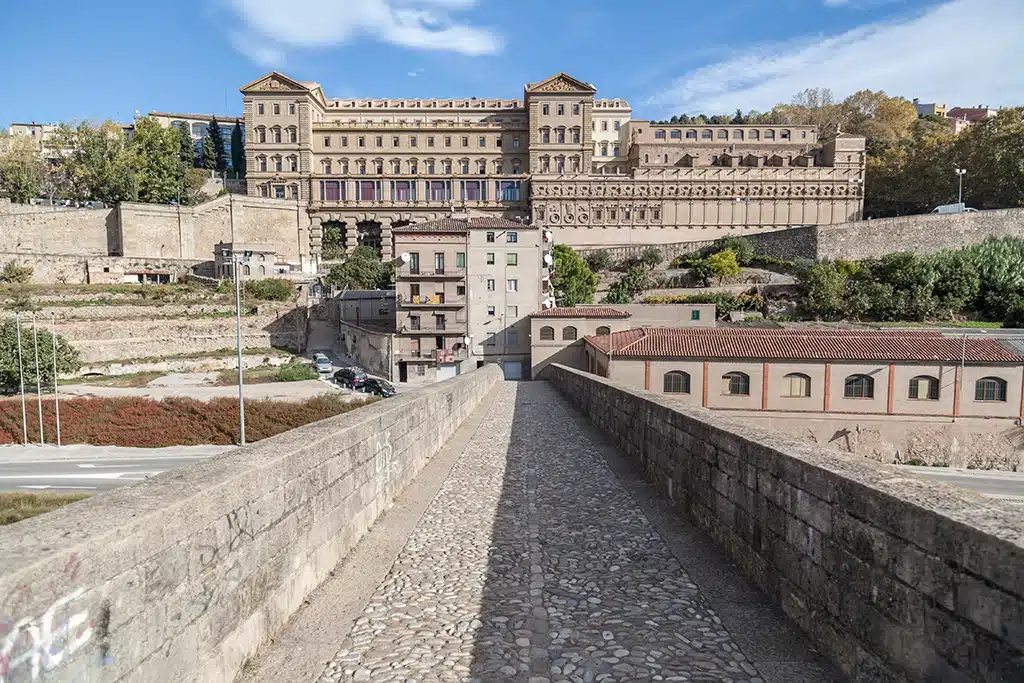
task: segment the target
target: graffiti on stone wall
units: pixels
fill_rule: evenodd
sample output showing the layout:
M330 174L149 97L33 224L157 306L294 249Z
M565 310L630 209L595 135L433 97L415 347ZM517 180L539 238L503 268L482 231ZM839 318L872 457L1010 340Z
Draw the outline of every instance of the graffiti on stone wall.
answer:
M85 589L80 588L55 601L40 617L26 617L13 624L4 624L4 638L0 656L0 683L13 683L17 681L37 681L47 672L57 669L64 661L90 641L95 626L89 619L88 610L76 608L76 604L85 594Z
M383 440L376 441L374 458L375 472L378 480L389 477L396 476L401 470L398 460L394 456L394 449L390 441L390 432L387 432Z

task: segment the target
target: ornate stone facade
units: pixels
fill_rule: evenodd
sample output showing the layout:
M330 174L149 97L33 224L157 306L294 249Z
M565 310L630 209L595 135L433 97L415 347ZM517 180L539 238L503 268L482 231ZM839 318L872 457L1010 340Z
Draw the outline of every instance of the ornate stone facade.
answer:
M802 224L828 224L860 219L863 203L864 138L846 135L819 146L813 126L709 126L656 124L633 119L625 100L596 100L594 86L562 73L525 87L522 99L327 99L317 83L296 81L274 72L242 88L245 115L248 193L254 195L298 200L307 206L311 218L310 251L318 255L326 222L341 225L347 250L361 243L378 247L386 257L392 255L392 227L435 219L454 210L472 210L507 219L524 219L554 231L556 240L576 246L603 246L708 240L727 234L753 233Z

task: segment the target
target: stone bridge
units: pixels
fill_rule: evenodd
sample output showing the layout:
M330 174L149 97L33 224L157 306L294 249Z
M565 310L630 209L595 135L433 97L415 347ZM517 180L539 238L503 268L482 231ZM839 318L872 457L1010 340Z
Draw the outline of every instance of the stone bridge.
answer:
M559 366L546 369L547 381L506 383L494 365L90 499L0 531L0 681L192 683L243 681L547 682L640 681L770 682L887 681L1024 681L1024 517L967 492L908 477L893 468L800 444L766 430Z

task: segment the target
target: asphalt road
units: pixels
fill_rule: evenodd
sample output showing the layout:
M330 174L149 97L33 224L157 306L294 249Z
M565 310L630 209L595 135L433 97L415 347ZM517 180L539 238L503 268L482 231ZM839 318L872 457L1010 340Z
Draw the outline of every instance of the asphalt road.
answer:
M1015 503L1024 504L1024 473L984 470L964 470L934 467L906 466L901 466L902 469L926 478L974 490L987 496Z
M189 465L216 454L231 450L232 446L187 446L152 449L73 445L60 448L53 446L0 446L0 491L41 491L94 493L132 484L161 472Z

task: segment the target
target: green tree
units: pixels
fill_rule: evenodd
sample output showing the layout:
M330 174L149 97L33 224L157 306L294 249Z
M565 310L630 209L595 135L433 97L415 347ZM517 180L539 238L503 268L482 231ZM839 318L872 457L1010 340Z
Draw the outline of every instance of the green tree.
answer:
M241 175L244 175L246 170L245 153L242 129L237 120L232 130L231 139L232 170Z
M181 164L187 168L194 168L196 159L195 145L191 135L190 129L187 124L183 124L177 127L179 138L179 157Z
M607 270L611 267L612 263L610 255L608 251L604 249L600 249L595 251L588 253L585 259L590 269L595 273Z
M657 266L661 264L664 259L662 251L656 247L651 246L643 249L638 258L639 263L646 267L650 270L654 270Z
M265 278L245 281L244 292L246 296L253 299L271 301L287 301L295 298L295 287L290 281L280 278Z
M215 170L217 163L217 156L215 148L209 136L207 136L202 139L202 148L200 157L202 168L209 170Z
M26 138L15 136L8 140L8 150L0 155L0 193L17 203L27 203L39 196L43 183L45 171L45 163L34 145Z
M37 370L43 387L53 386L53 338L48 330L38 329L39 368L35 367L35 343L31 326L21 325L22 363L25 387L35 387ZM9 394L19 391L19 373L17 335L17 325L13 319L6 319L0 325L0 392ZM79 353L61 335L57 335L57 371L60 376L75 373L80 367Z
M738 236L730 236L716 240L713 248L717 251L729 250L733 251L740 266L746 266L752 263L756 255L755 251L754 244L749 238Z
M610 304L627 304L632 303L633 298L628 289L619 279L610 288L606 295L601 299L601 303Z
M212 145L214 153L214 168L218 171L222 171L226 170L228 161L225 142L223 132L215 115L208 126L208 137Z
M179 132L171 128L164 128L151 117L142 117L136 120L134 137L130 144L131 159L130 163L134 170L137 196L140 201L151 203L165 203L182 200L185 182L185 168L181 162L181 138Z
M342 264L332 267L325 280L328 284L333 284L342 289L369 289L386 288L393 277L394 270L391 264L382 263L376 251L372 247L360 246Z
M344 258L346 253L345 244L344 228L341 223L331 221L323 224L323 234L321 246L321 255L324 260L339 260Z
M592 303L598 284L598 279L584 260L568 245L558 244L553 248L554 268L552 283L556 300L559 306L569 307L584 304Z
M807 312L817 318L828 318L840 315L844 308L844 299L846 292L847 276L833 263L815 263L804 269L799 278L804 291L803 306Z
M737 275L740 271L740 269L735 252L730 249L727 249L714 253L708 256L705 260L712 272L719 280L720 285L725 278Z
M125 135L120 125L109 121L95 127L83 122L75 128L63 123L54 136L55 143L68 151L61 162L67 170L71 186L70 193L73 198L83 200L92 199L111 204L122 201L136 200L138 196L136 172Z

